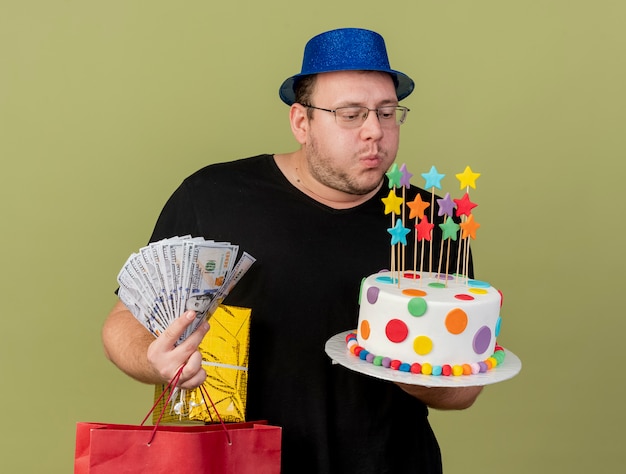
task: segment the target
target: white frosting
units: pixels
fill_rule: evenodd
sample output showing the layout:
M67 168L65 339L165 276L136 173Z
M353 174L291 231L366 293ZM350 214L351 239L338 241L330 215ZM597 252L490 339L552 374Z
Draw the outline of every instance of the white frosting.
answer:
M501 294L488 283L449 275L446 280L429 273L421 273L419 279L401 277L398 285L397 272L393 281L391 272L382 272L363 279L360 296L360 309L357 332L358 344L371 354L386 357L410 364L417 362L421 364L428 363L434 366L473 364L483 361L493 354L500 323Z

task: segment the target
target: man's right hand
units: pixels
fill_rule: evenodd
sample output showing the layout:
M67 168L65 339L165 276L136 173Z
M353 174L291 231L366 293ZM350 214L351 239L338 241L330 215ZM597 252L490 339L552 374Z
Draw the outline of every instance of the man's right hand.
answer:
M202 358L198 347L210 327L206 320L184 341L176 346L181 336L195 319L195 311L188 311L172 322L168 328L156 339L132 314L122 302L118 301L105 321L102 332L102 336L105 354L115 365L128 375L139 381L150 384L166 384L173 379L180 367L185 365L177 385L182 388L190 389L200 386L207 377L202 365Z
M198 347L210 327L207 321L202 322L196 330L186 339L177 346L175 345L189 325L193 323L196 315L195 311L189 310L172 322L164 332L149 345L147 352L148 361L158 374L168 382L175 376L180 367L184 364L177 386L181 388L190 389L195 388L202 384L206 377L206 373L202 366L202 356Z

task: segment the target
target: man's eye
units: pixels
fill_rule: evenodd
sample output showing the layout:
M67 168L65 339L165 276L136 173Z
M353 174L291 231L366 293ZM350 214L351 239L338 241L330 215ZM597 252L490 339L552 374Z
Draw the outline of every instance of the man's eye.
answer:
M357 119L360 115L360 110L356 109L352 109L354 110L342 110L338 112L339 115L342 120L347 121L353 121Z
M395 109L380 109L378 113L380 119L390 119L394 118L395 114Z

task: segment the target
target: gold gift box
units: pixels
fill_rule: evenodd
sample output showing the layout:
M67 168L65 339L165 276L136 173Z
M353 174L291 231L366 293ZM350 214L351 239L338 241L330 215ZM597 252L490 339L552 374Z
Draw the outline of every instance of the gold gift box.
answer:
M191 390L177 390L164 411L164 406L170 392L163 394L167 385L155 385L155 402L161 397L153 413L153 421L156 422L163 411L162 423L174 423L184 421L195 421L209 423L217 423L221 419L225 422L245 422L247 391L250 319L251 309L221 304L210 319L211 328L204 338L199 347L207 377L202 387Z

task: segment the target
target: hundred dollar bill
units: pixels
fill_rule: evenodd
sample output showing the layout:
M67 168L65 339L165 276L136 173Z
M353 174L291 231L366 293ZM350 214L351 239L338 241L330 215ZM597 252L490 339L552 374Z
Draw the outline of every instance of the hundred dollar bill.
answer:
M256 259L246 252L244 252L242 256L233 269L227 274L226 279L213 296L208 304L207 308L200 313L196 312L196 318L190 326L184 336L186 337L195 331L203 319L209 318L217 309L224 299L256 260Z
M118 296L136 318L155 336L160 335L174 319L178 318L185 310L193 309L196 313L196 319L182 336L180 342L190 335L197 328L201 321L210 317L232 288L254 261L253 257L244 252L240 261L234 266L239 247L228 242L217 242L187 235L174 237L151 243L129 257L118 274L119 291Z

